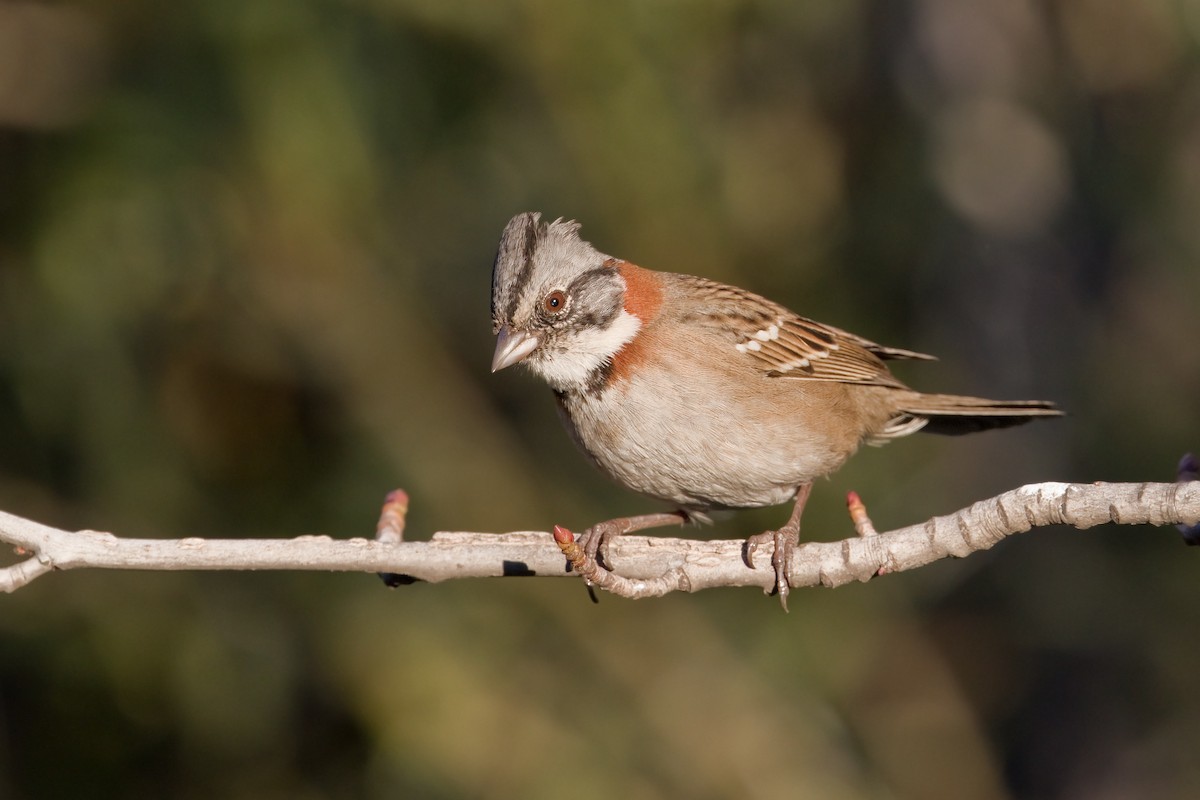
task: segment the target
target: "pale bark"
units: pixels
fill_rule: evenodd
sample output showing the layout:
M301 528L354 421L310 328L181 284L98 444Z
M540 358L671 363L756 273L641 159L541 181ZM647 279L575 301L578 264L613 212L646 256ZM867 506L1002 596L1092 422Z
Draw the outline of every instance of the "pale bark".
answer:
M525 576L575 576L550 532L483 533L438 532L428 541L400 541L394 526L380 537L391 541L305 536L289 539L132 539L94 531L64 531L0 511L0 538L29 557L0 571L0 589L10 592L51 571L84 568L155 570L317 570L392 573L427 582L474 577ZM832 542L805 542L796 550L789 575L792 587L837 586L991 548L1007 536L1041 526L1061 524L1083 529L1106 523L1129 525L1200 524L1200 480L1178 483L1096 484L1041 483L1024 486L950 514L904 528ZM612 573L594 572L585 576L598 586L630 598L655 596L678 590L692 591L723 586L758 586L768 591L775 584L769 548L759 549L754 570L742 563L743 540L706 540L630 535L611 542L605 561Z

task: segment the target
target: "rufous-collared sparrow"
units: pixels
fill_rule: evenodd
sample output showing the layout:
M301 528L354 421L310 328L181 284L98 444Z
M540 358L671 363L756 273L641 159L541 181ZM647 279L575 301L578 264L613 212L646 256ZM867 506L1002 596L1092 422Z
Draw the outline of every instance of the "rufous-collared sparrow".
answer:
M777 592L786 603L788 562L798 541L800 516L813 481L838 469L863 443L880 444L921 430L955 434L1008 426L1061 414L1050 402L994 400L914 391L893 376L884 362L888 359L932 359L920 353L882 346L851 333L807 319L749 291L688 275L652 271L604 254L580 238L575 221L542 222L537 212L516 215L503 230L493 270L491 311L497 341L492 371L523 362L553 388L570 434L600 469L628 488L673 505L679 512L613 520L591 527L585 535L585 547L593 556L606 537L704 515L707 510L769 506L796 499L790 519L781 529L749 537L745 553L750 566L756 546L772 541Z

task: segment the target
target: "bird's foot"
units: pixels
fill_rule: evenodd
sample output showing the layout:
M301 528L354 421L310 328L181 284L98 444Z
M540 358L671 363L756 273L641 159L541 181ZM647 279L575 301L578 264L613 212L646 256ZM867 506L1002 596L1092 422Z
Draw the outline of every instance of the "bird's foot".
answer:
M800 520L812 488L811 483L799 487L791 516L785 525L777 530L760 533L748 537L743 548L743 559L749 568L754 569L753 556L759 546L768 543L773 545L771 563L775 573L775 582L774 591L778 596L785 613L787 609L787 600L790 593L790 584L788 577L793 554L799 543Z
M605 568L610 569L611 560L608 553L608 548L611 541L621 535L651 528L686 523L689 519L688 513L681 511L651 514L607 520L596 524L587 529L580 537L580 542L586 557L595 561Z
M758 546L769 543L773 545L771 563L775 573L775 582L774 593L778 595L783 609L787 612L787 599L790 593L790 585L788 575L792 556L799 542L799 532L798 527L785 526L778 530L764 532L747 537L744 548L744 559L753 569L753 555Z

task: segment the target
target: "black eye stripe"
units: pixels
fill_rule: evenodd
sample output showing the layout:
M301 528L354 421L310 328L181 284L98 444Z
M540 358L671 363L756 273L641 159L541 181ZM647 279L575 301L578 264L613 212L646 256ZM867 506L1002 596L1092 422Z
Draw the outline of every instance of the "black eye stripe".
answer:
M580 290L596 282L609 282L613 280L614 272L611 268L605 267L597 267L581 274L572 281L568 289L568 294L575 296L579 295Z
M622 310L622 304L614 301L619 297L620 291L619 275L610 267L597 267L581 274L572 281L567 292L570 297L574 298L569 315L574 320L573 324L584 326L607 326Z

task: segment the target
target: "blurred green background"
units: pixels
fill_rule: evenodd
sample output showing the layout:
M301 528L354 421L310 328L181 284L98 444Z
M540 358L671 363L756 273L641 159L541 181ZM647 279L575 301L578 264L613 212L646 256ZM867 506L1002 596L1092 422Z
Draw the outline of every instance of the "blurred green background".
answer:
M647 266L732 281L877 341L939 354L940 364L901 365L900 376L923 389L1059 401L1070 418L961 440L919 436L862 455L814 492L805 534L830 540L850 535L843 493L859 490L881 530L920 521L1029 481L1171 480L1176 459L1200 445L1200 1L960 0L560 4L434 0L140 2L0 3L0 509L60 526L156 537L370 536L385 492L402 485L413 497L409 531L546 529L658 508L610 484L579 456L558 424L549 390L519 369L490 376L489 277L495 242L509 216L528 209L579 219L597 248ZM1200 796L1197 562L1172 530L1114 528L1031 532L985 553L854 587L794 592L789 616L754 589L592 605L577 581L482 581L386 590L373 575L76 572L48 576L0 602L0 798L243 798L1191 798ZM734 515L699 535L740 537L783 521L785 508Z

